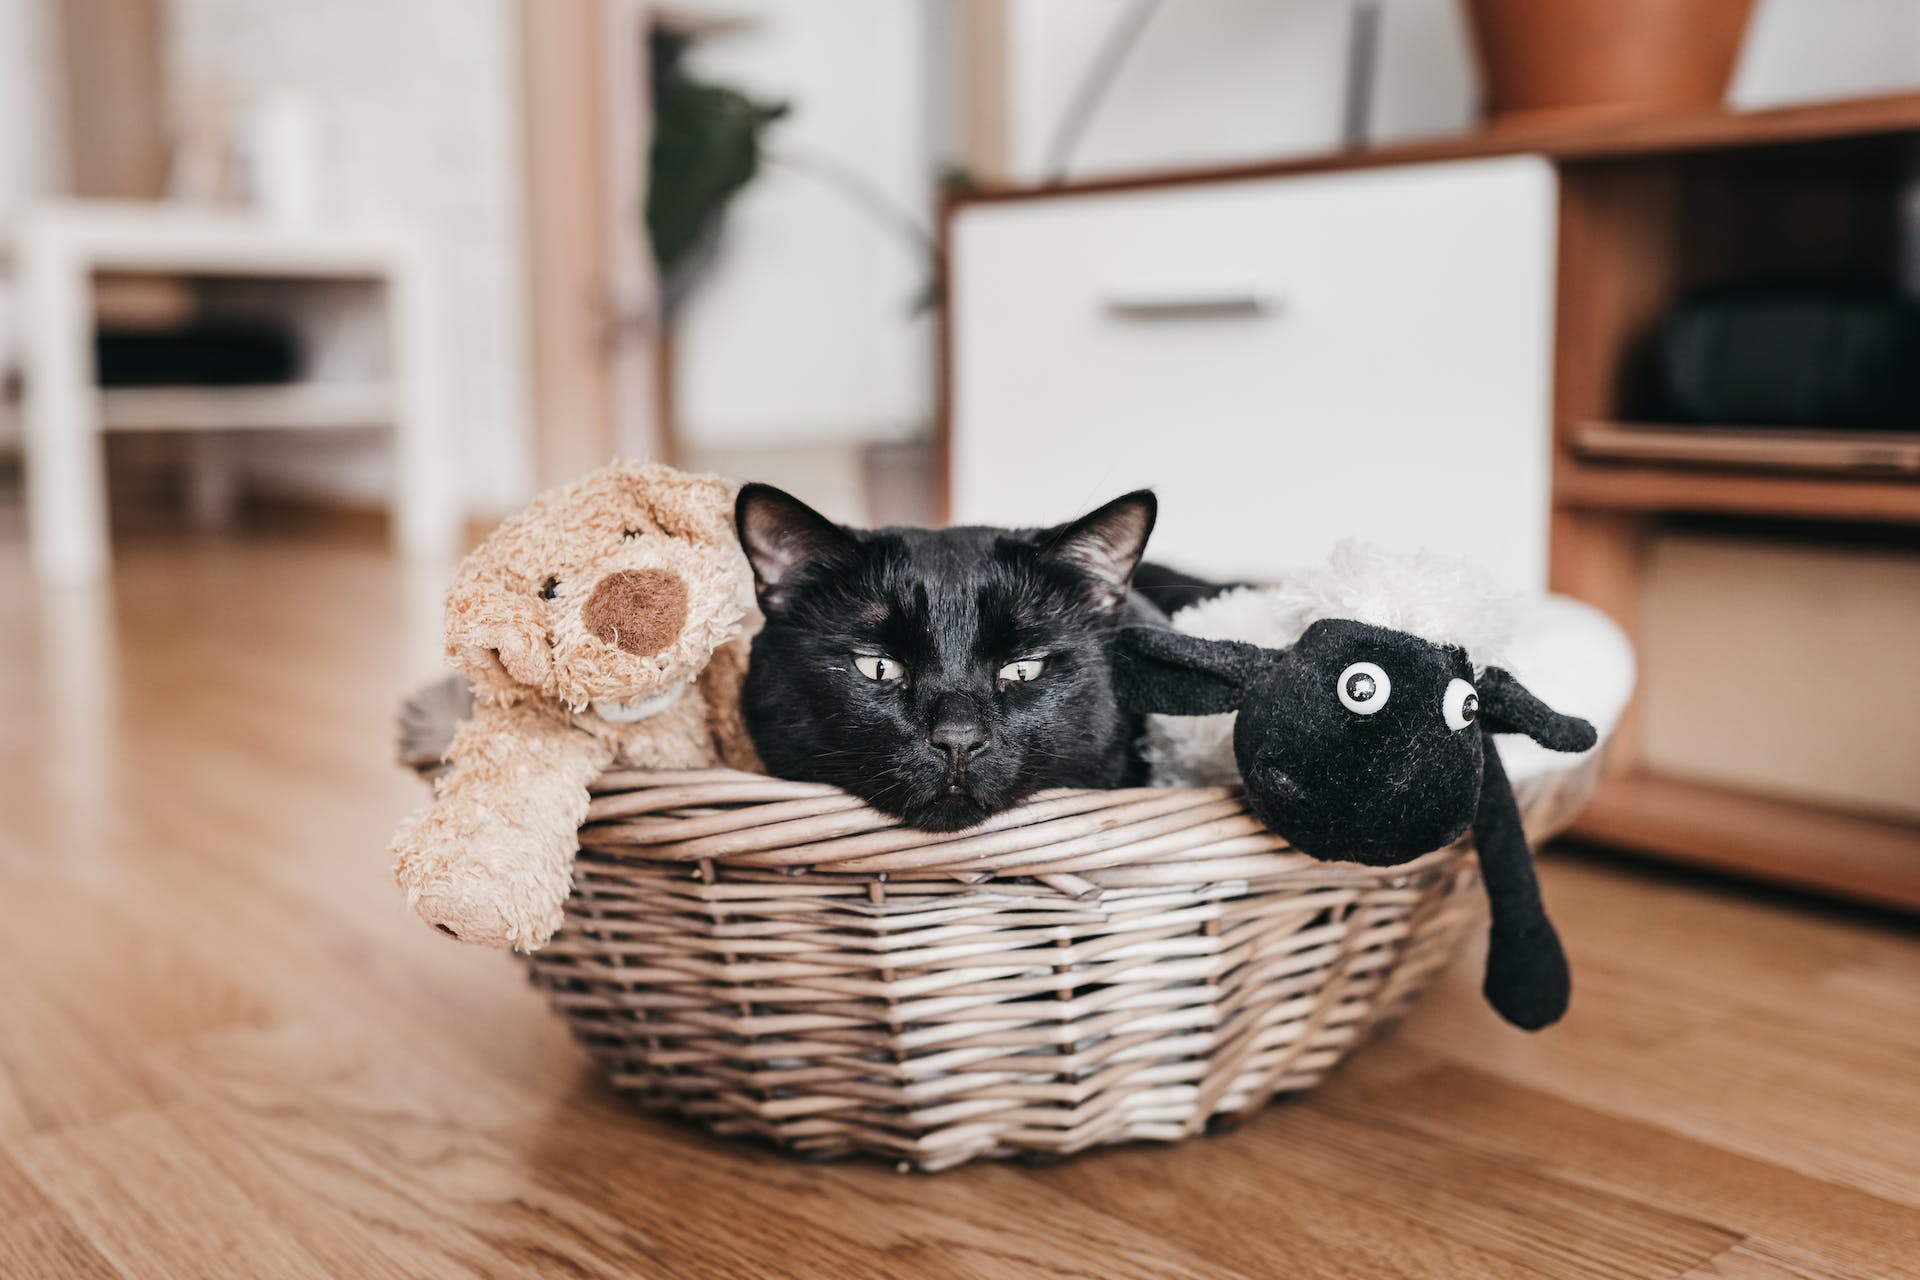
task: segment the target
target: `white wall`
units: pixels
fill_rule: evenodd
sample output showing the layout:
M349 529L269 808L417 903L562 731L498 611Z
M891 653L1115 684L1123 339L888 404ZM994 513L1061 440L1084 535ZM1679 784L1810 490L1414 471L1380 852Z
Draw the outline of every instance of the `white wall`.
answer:
M1347 0L1167 0L1155 12L1126 57L1066 169L1070 176L1261 159L1325 150L1341 142L1350 11ZM1129 0L1009 0L1009 75L1010 163L1015 177L1031 181L1047 177L1047 157L1069 103L1113 23L1127 10ZM1389 0L1382 23L1379 89L1374 98L1375 137L1397 138L1462 129L1472 118L1475 85L1462 21L1454 0Z
M902 439L924 429L931 413L931 319L910 312L929 275L926 257L888 235L816 179L772 164L732 207L719 256L678 317L675 379L680 431L696 450L780 442ZM835 0L805 4L771 0L677 5L681 11L708 8L750 21L746 28L710 38L693 51L688 66L698 76L793 106L771 134L770 150L822 152L865 176L924 225L929 222L934 170L930 0Z
M1137 38L1075 149L1065 173L1079 175L1155 167L1175 157L1183 164L1217 163L1328 147L1338 134L1341 110L1340 79L1344 16L1335 4L1276 4L1263 0L1192 0L1161 5ZM1049 158L1072 99L1113 25L1130 7L1115 0L1013 0L1009 12L1009 160L1014 175L1030 181L1051 177Z
M217 80L242 103L273 90L291 90L312 96L326 115L341 213L347 217L404 221L421 228L440 249L446 286L444 339L458 454L448 465L459 467L470 508L500 513L519 506L531 492L533 473L529 420L516 0L329 0L319 4L280 0L170 0L170 69L178 87ZM379 440L276 441L254 459L270 483L365 497L383 496L390 483L387 447Z
M1920 85L1920 5L1911 0L1758 0L1728 98L1731 105L1747 109L1814 100L1899 91Z
M1350 0L1164 0L1135 44L1067 170L1076 176L1271 158L1332 148L1340 143ZM1746 108L1901 90L1920 85L1920 4L1912 0L1759 0L1728 100ZM1373 138L1383 141L1462 131L1476 120L1477 72L1459 0L1384 0L1373 112ZM1014 177L1030 181L1045 178L1044 157L1076 85L1129 0L1008 0L1010 158Z
M1375 93L1372 105L1372 134L1378 141L1398 141L1463 131L1476 125L1479 113L1479 85L1471 37L1459 0L1386 0L1380 29Z

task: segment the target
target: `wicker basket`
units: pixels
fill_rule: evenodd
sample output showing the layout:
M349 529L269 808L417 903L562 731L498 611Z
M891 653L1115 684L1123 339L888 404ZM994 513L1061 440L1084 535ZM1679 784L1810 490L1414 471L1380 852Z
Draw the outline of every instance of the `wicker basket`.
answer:
M597 785L562 933L529 960L533 977L622 1089L644 1104L689 1116L725 1135L750 1135L814 1157L868 1152L923 1171L1020 1153L1064 1154L1111 1142L1179 1139L1316 1083L1374 1028L1402 1013L1484 912L1468 841L1393 869L1318 862L1287 849L1225 788L1048 793L969 832L941 837L901 827L836 789L725 771L674 774L610 772ZM1570 823L1598 778L1594 760L1517 784L1528 829L1538 840Z

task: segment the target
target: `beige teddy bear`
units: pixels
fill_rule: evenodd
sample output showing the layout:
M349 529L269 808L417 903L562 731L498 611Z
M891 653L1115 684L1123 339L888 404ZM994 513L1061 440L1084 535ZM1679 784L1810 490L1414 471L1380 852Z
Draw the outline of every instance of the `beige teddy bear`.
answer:
M733 528L734 483L650 463L618 462L536 499L526 511L506 521L465 559L447 596L447 652L452 663L472 682L473 714L454 734L432 805L405 825L394 840L395 876L415 911L436 927L468 942L532 950L546 944L560 925L591 781L615 763L656 770L717 765L758 768L738 710L747 649L742 629L751 580Z

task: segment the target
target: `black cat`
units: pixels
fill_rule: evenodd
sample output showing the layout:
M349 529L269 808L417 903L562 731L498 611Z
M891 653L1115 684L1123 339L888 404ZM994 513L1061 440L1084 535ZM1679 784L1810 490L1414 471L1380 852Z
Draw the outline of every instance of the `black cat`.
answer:
M1112 690L1106 646L1117 627L1165 618L1128 589L1155 520L1156 502L1149 490L1128 494L1069 524L1041 531L986 528L857 530L839 527L780 489L749 483L739 493L735 515L767 624L754 640L744 695L746 724L769 771L781 777L835 784L915 827L932 831L963 830L1049 786L1113 787L1143 780L1134 746L1140 720L1119 707Z

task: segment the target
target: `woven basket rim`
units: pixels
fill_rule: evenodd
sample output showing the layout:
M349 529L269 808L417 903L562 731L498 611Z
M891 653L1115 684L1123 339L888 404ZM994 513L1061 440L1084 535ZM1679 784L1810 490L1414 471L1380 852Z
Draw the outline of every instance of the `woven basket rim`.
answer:
M810 872L980 880L1026 877L1059 882L1054 887L1094 889L1076 876L1097 870L1106 884L1132 870L1163 884L1170 878L1207 881L1279 876L1304 886L1372 886L1422 877L1462 856L1471 838L1393 866L1321 861L1294 850L1252 815L1238 786L1048 790L961 832L931 833L908 827L837 787L719 768L681 771L611 770L597 779L579 841L589 859L633 859L801 874Z

